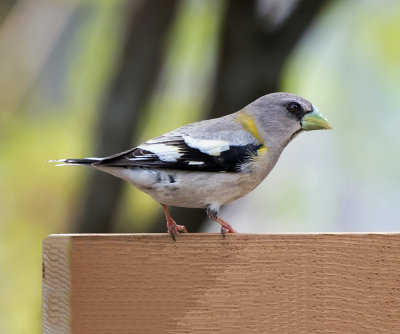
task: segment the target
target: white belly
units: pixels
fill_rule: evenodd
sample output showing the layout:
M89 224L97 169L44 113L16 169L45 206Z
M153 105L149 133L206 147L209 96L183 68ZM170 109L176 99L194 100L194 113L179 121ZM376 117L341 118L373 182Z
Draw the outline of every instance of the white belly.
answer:
M119 168L111 167L101 168L97 168L121 178L132 184L140 190L148 194L157 201L164 204L172 206L195 208L205 208L211 204L216 204L223 205L239 198L245 195L255 188L262 180L258 180L248 174L231 173L221 172L201 172L181 171L166 169L134 168Z

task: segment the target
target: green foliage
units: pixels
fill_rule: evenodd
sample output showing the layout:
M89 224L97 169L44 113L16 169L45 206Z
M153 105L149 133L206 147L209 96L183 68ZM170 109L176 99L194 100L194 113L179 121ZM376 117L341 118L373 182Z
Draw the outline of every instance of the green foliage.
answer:
M28 100L24 101L21 108L15 108L2 115L0 126L0 217L0 333L40 333L41 315L40 309L41 299L41 240L51 233L57 233L68 230L68 224L74 218L76 198L83 182L84 170L75 169L61 170L46 162L50 159L71 155L84 156L91 150L90 143L94 113L97 108L104 85L108 79L112 64L113 56L118 48L117 38L119 14L117 1L112 6L107 2L97 3L93 2L84 6L89 18L82 21L77 18L78 27L70 45L66 45L69 51L64 74L67 83L64 87L65 103L55 106L50 97L45 95L43 77L39 76ZM107 47L103 43L109 41Z

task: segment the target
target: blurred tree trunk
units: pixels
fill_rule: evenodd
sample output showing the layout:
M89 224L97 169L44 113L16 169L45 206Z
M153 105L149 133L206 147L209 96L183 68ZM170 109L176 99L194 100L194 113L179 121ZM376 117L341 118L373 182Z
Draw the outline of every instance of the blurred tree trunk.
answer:
M255 4L259 1L231 1L227 12L226 21L223 27L223 37L214 99L209 116L218 117L236 111L261 96L279 90L279 84L283 68L287 59L307 29L311 26L321 9L327 1L319 0L287 1L289 0L272 1L264 0L260 3L273 3L277 6L282 5L286 2L292 3L291 11L279 22L274 21L274 16L257 13Z
M209 112L206 118L213 118L237 111L252 101L263 95L279 90L280 79L285 62L304 33L310 26L328 0L304 0L300 1L284 0L271 0L245 1L233 0L228 3L225 20L222 26L221 47L214 94ZM206 216L203 210L198 210L177 208L172 211L172 215L179 224L184 224L191 233L200 230L205 221ZM165 219L161 217L159 222L153 226L152 232L165 231L165 224L160 221Z
M0 3L0 28L2 28L1 26L8 15L17 1L18 0L2 0Z
M127 2L129 10L123 18L129 21L125 32L122 52L114 78L110 86L106 99L102 105L95 144L96 156L106 156L130 148L133 137L137 131L139 113L150 95L157 80L160 67L162 62L164 41L175 12L176 1L153 0L149 1L143 1ZM109 232L118 210L121 200L123 181L104 173L92 171L85 187L81 210L75 222L75 232L95 232L100 233Z

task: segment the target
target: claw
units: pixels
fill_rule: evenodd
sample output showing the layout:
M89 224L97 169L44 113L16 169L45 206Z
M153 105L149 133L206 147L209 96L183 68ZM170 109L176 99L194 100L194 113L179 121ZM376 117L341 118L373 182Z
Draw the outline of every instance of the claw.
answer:
M174 241L176 241L176 239L175 235L179 233L174 229L173 225L172 227L168 227L168 232L171 236Z
M218 211L216 210L212 210L209 205L206 210L208 217L212 220L221 224L221 233L224 239L227 233L236 233L236 231L231 227L229 223L218 217Z
M186 227L182 225L176 225L178 231L180 232L187 233Z
M175 236L179 234L179 232L187 233L186 227L182 225L177 225L175 221L171 218L167 221L167 225L168 233L170 234L174 241L176 241L176 237Z
M225 235L229 232L228 229L224 228L226 227L221 226L221 233L224 239L225 239Z
M181 225L177 225L176 223L171 217L169 213L167 205L161 204L164 210L167 222L167 228L168 232L171 236L174 241L176 241L176 237L179 233L180 232L187 233L185 226Z
M221 233L224 239L225 239L225 235L229 233L236 233L236 231L228 224L221 226Z

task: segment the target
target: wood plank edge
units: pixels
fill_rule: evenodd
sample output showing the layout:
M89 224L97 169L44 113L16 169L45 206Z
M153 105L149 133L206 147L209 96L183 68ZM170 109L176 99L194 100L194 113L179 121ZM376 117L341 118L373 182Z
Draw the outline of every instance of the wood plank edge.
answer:
M239 238L260 237L262 238L267 237L300 237L304 236L307 237L342 236L396 236L400 235L400 231L394 231L392 232L318 232L278 233L235 233L226 235L225 238ZM48 238L78 238L93 237L116 238L114 237L122 238L126 237L130 238L135 237L141 238L145 237L152 238L172 238L166 233L78 233L72 233L70 234L50 234ZM181 233L177 238L200 238L222 238L221 233Z
M72 238L66 235L54 237L54 234L42 241L42 333L45 334L71 333L71 310L70 306L71 288L70 256L72 245Z

